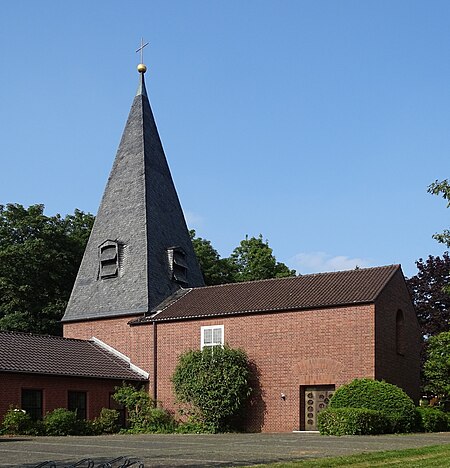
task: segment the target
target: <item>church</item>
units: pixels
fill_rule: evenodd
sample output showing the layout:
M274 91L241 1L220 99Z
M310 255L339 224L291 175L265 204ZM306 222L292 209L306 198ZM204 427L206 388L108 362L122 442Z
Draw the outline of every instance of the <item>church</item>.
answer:
M246 351L254 371L253 392L241 424L246 431L278 432L316 430L318 412L326 406L336 388L357 378L383 379L402 388L417 402L419 397L420 333L415 313L400 265L394 265L205 287L160 139L145 85L146 66L140 63L138 87L63 320L64 338L0 331L0 414L4 413L10 404L17 405L39 417L57 407L76 409L89 419L96 417L102 407L115 407L111 397L115 387L123 381L145 386L151 396L174 414L177 409L171 379L179 355L188 350L225 344Z

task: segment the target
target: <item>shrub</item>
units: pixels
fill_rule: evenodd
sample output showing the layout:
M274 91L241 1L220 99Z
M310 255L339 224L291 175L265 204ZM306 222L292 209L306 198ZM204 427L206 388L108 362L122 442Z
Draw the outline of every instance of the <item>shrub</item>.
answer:
M157 433L171 433L175 431L177 425L172 416L169 412L164 409L160 407L153 407L149 408L148 415L148 423L146 427L146 432Z
M176 428L175 432L182 434L189 434L210 433L215 433L214 429L209 426L205 425L202 421L198 421L194 418L189 418L188 420L180 423Z
M416 425L416 409L413 401L403 390L396 386L383 381L379 381L363 378L365 379L356 379L348 384L341 387L336 391L330 401L329 407L334 409L339 408L363 408L385 412L391 423L391 432L410 432L414 430Z
M419 416L419 430L426 432L440 432L447 431L449 427L449 420L447 414L440 410L432 407L419 407L416 409Z
M328 408L318 413L318 427L321 435L333 435L337 436L348 435L367 435L382 434L390 431L391 424L385 413L381 411L371 410L363 408Z
M172 378L175 392L179 402L187 404L191 414L195 415L196 420L208 428L208 432L216 432L227 430L232 426L252 391L249 384L250 372L247 357L244 351L227 347L214 346L216 347L206 347L201 351L188 351L179 357L179 361Z
M111 434L119 432L119 413L117 410L105 408L102 408L99 416L92 421L93 432L96 434Z
M59 408L47 413L44 417L43 422L46 434L53 436L78 435L83 435L90 432L85 421L77 419L76 413L63 408Z
M24 410L11 406L10 407L4 416L2 423L2 433L12 435L36 435L37 429L34 423L29 414L27 414Z
M123 387L116 387L116 391L113 397L117 402L124 405L128 412L128 419L129 427L128 432L135 433L164 433L175 431L176 424L171 415L164 408L157 407L156 403L152 400L144 388L137 389L131 385L123 384Z

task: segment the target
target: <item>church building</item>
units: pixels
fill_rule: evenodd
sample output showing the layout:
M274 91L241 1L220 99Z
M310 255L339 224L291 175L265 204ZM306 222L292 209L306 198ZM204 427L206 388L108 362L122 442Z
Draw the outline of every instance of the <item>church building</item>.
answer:
M64 338L43 337L5 332L0 337L14 348L19 342L35 351L36 362L28 367L12 358L0 358L0 371L14 378L15 403L23 404L24 398L40 398L40 406L36 411L46 412L54 408L52 398L61 406L74 408L82 400L87 418L97 417L100 406L112 405L110 395L118 380L144 384L152 397L173 413L177 410L171 380L179 355L188 350L225 344L246 351L255 374L251 400L242 419L242 426L249 431L277 432L316 429L318 412L325 407L336 388L356 378L384 379L401 387L417 402L419 394L420 334L416 316L400 265L394 265L205 287L147 96L144 77L146 66L139 64L139 85L63 320ZM47 346L47 354L58 353L61 365L38 365Z

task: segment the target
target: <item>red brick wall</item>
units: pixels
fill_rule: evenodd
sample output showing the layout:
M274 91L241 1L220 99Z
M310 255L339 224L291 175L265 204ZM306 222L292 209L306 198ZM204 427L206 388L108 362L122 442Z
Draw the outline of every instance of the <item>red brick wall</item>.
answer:
M20 407L21 401L21 389L37 389L43 391L43 414L58 408L68 408L68 391L82 391L87 392L87 418L92 419L98 416L103 407L109 408L109 394L113 392L116 386L121 385L121 381L113 380L72 377L49 376L30 374L22 374L2 373L0 377L0 415L3 415L8 409L11 404L16 405Z
M248 430L281 432L299 429L300 401L300 386L333 384L337 387L359 377L383 379L403 387L415 400L418 396L419 355L418 350L418 326L402 274L398 272L377 300L376 304L305 311L287 312L162 323L157 324L158 366L157 397L165 407L176 413L177 408L172 391L171 378L179 355L187 350L200 348L200 327L206 325L224 325L225 342L231 346L244 349L258 370L260 385L256 385L249 420L245 423ZM93 335L128 356L134 364L150 373L150 394L153 388L153 328L151 324L129 327L130 317L123 318L64 324L64 333L66 337L90 339ZM400 307L405 317L405 333L408 338L404 356L397 354L395 346L395 314ZM286 395L285 401L280 398L281 392Z
M179 355L188 349L200 349L200 327L204 325L224 325L225 340L228 345L244 349L259 371L260 388L256 390L250 418L247 422L247 430L256 431L285 432L299 429L300 401L300 385L333 384L337 387L357 377L375 377L374 323L374 305L365 305L330 309L245 316L163 323L158 324L158 398L166 408L175 411L177 407L173 396L171 378ZM282 391L286 396L286 400L281 399Z
M420 382L420 331L415 312L402 273L398 271L380 295L376 303L376 379L383 379L404 389L417 403L419 398ZM397 354L396 335L396 316L399 309L403 311L404 321L404 354Z
M151 325L134 327L129 327L128 322L137 317L123 317L111 319L95 320L81 322L65 323L63 329L64 337L68 338L87 339L95 337L122 353L131 359L132 363L152 375L153 369L153 329Z

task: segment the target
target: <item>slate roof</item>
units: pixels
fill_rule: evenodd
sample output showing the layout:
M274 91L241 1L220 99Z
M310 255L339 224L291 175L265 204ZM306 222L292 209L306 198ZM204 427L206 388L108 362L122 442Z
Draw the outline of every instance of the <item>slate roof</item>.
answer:
M400 265L387 266L326 273L303 275L295 277L238 283L198 288L185 289L163 302L156 313L130 322L135 325L151 321L164 321L217 316L222 316L263 312L295 310L339 306L362 303L370 303L375 301L379 294L396 272L402 274Z
M0 331L0 372L30 373L52 375L85 377L139 381L147 380L144 376L131 368L130 363L92 341L86 340L71 339L53 336L3 331Z
M62 322L140 314L149 311L180 288L172 279L168 264L167 249L174 246L181 248L186 255L187 273L187 287L204 286L203 277L194 252L182 210L170 172L147 95L143 74L141 74L138 92L134 99L118 150L74 286L64 317ZM99 247L106 242L118 242L121 250L119 257L120 266L118 277L99 278Z

